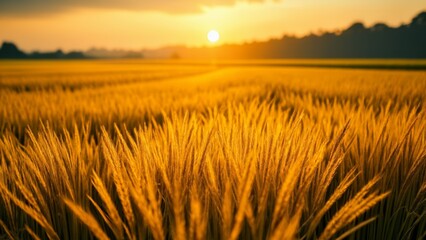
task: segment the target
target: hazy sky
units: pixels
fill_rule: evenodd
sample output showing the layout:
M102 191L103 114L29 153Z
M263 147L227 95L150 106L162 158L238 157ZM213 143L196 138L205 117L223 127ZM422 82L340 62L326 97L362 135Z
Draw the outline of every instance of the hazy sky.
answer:
M413 16L426 9L426 0L257 0L148 0L0 0L0 40L15 41L23 50L53 50L59 48L66 50L85 50L94 46L99 47L129 49L154 48L170 45L182 45L195 46L208 45L206 34L211 29L217 29L221 36L219 43L238 43L280 37L284 34L302 35L321 30L341 30L357 20L370 25L379 21L394 26L409 22Z

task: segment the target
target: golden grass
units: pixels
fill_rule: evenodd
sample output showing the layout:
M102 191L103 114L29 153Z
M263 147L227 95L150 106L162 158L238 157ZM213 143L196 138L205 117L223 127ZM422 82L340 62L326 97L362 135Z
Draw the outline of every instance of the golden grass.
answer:
M219 68L202 65L188 67L135 62L82 62L60 63L2 65L0 101L0 238L81 239L268 239L420 239L426 235L426 116L424 101L426 96L426 72L369 70L297 68L239 67Z

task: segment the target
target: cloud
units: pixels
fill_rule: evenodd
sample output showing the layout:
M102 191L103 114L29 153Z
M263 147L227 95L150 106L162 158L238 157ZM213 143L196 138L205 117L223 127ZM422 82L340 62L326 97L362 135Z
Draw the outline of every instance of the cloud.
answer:
M238 2L262 2L266 0L0 0L0 15L4 16L17 15L28 15L51 14L80 8L103 9L117 9L126 10L149 11L157 11L175 14L200 12L203 7L226 6L232 5Z

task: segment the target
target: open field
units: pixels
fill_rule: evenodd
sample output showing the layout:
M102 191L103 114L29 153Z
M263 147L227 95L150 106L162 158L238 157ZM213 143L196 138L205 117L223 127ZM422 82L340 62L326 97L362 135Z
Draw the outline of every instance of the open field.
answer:
M421 239L426 237L426 76L425 61L405 61L383 62L378 60L318 61L266 61L217 63L138 61L70 61L54 62L0 61L0 238L84 239L344 239Z

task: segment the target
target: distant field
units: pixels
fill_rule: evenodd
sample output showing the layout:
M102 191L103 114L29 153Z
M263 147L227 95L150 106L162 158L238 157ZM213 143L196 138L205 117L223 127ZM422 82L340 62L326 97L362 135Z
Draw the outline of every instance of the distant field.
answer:
M337 59L282 59L249 60L227 60L217 61L213 60L209 61L203 60L198 61L181 59L183 60L171 60L167 61L161 60L157 61L153 60L146 60L145 63L155 64L184 65L214 65L218 67L239 67L237 66L246 67L256 66L273 67L306 67L329 68L377 69L402 70L426 70L426 60L416 59ZM127 63L135 63L138 61L130 61Z
M0 238L85 239L399 239L422 239L426 236L426 60L269 60L220 62L120 60L93 61L0 61Z
M358 60L354 59L349 59L345 60L339 59L314 59L310 60L305 59L301 60L256 60L252 61L230 62L224 62L222 66L230 65L253 66L253 65L264 66L287 67L309 67L332 68L351 68L368 69L411 70L426 70L426 60L408 60L402 59L398 60L374 59L362 59Z

